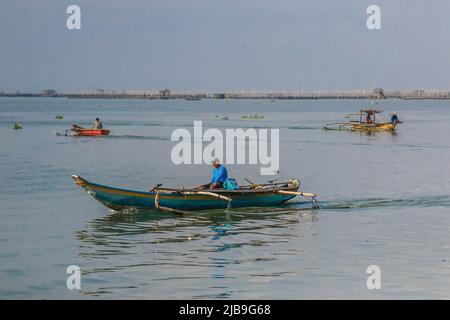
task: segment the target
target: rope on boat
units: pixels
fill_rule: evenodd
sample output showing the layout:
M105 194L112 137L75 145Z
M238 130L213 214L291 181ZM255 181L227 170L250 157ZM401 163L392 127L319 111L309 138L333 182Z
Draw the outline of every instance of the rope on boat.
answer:
M313 197L312 200L312 208L315 209L320 209L320 207L316 198L317 197Z

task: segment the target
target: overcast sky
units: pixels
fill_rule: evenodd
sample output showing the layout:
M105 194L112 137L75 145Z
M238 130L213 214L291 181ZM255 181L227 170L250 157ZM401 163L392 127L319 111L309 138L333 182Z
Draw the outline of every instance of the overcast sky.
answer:
M112 0L52 0L0 0L0 91L39 91L44 88L53 88L60 91L89 90L101 88L111 90L140 90L170 88L176 90L287 90L387 88L450 88L450 0L372 0L272 0L166 0L134 1ZM66 25L66 9L71 3L81 6L81 30L67 30ZM381 6L381 30L368 30L366 26L366 9L371 3Z

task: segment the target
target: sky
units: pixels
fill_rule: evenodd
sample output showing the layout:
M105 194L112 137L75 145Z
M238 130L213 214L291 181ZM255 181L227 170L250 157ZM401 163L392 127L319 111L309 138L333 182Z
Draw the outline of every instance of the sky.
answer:
M37 92L48 87L59 91L118 90L155 90L169 88L175 91L296 90L319 90L364 89L378 87L394 89L450 89L450 1L446 0L233 0L153 0L143 1L127 0L1 0L0 5L0 92ZM66 26L66 7L76 3L81 9L81 30L69 30ZM369 30L366 25L367 7L373 3L381 7L381 30Z

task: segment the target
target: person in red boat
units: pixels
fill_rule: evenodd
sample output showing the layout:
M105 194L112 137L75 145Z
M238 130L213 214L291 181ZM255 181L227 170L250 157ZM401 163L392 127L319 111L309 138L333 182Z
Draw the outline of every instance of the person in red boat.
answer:
M102 123L99 118L96 118L96 119L91 128L94 129L99 129L97 130L103 129L103 127Z

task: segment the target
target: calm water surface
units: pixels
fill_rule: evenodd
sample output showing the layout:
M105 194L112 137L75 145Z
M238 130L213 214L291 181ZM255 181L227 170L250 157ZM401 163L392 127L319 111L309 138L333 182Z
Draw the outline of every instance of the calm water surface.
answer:
M236 299L387 298L450 298L450 103L446 101L382 101L379 107L387 112L398 111L403 123L396 134L378 133L374 135L321 130L321 124L343 120L344 114L357 111L368 101L254 101L250 100L226 101L73 100L54 98L0 98L0 298L51 298L62 299L107 298L232 298ZM280 172L275 178L300 177L303 191L319 193L320 210L299 209L296 200L285 207L288 211L279 213L245 210L228 218L221 210L197 213L182 218L159 212L114 213L99 204L74 185L70 177L74 173L96 182L145 190L158 183L170 186L192 186L209 180L210 168L206 165L175 166L170 159L172 130L182 127L192 130L193 120L203 120L204 127L229 128L280 128ZM57 137L53 132L62 132L72 124L90 125L96 116L101 117L105 126L112 130L108 138L83 138ZM272 178L260 176L258 165L231 166L228 171L243 184L245 176L259 183ZM66 289L66 267L75 264L82 269L81 291ZM382 270L382 290L368 290L366 268L374 263ZM240 116L259 113L265 119L243 120ZM11 128L16 121L23 123L23 130L16 131ZM64 120L54 120L56 114L64 114Z

